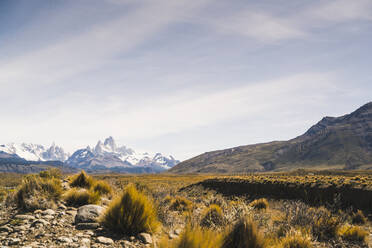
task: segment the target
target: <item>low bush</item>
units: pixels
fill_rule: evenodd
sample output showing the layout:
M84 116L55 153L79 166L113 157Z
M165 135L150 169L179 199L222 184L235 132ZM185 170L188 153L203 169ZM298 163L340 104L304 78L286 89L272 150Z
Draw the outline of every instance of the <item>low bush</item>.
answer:
M15 195L14 199L18 207L27 210L43 209L48 208L53 208L55 205L55 201L59 200L63 192L61 180L54 178L47 178L41 177L37 175L29 175L25 176L22 182Z
M292 231L294 230L287 232L287 234L279 240L279 242L277 248L309 248L313 247L312 243L311 242L311 236L308 234L303 233L299 231Z
M203 215L203 217L201 221L201 226L209 227L213 227L220 226L224 224L225 220L221 207L217 205L213 204L206 209Z
M123 235L135 235L142 232L149 232L151 233L156 231L160 224L157 219L157 214L153 202L144 193L140 192L132 185L127 186L123 194L112 201L102 218L101 222L105 227L114 232Z
M366 218L361 210L359 210L353 214L352 217L352 223L355 224L360 224L362 225L367 223L367 218Z
M170 209L172 210L181 211L188 211L192 210L193 206L192 202L186 198L184 197L177 196L171 201L170 205Z
M102 195L111 195L112 193L112 189L110 185L105 181L101 180L95 182L93 187L93 191L98 192Z
M95 180L91 177L86 174L84 170L83 169L80 173L74 176L70 179L70 186L73 187L78 187L85 188L89 189L90 188L95 184Z
M64 200L65 200L67 205L71 206L78 207L89 204L98 204L100 201L100 193L97 191L82 189L79 190L75 188L71 188L64 196Z
M267 247L265 239L262 234L258 230L256 224L250 219L247 217L245 217L236 224L233 227L226 235L222 243L222 248L262 248Z
M261 210L265 210L267 209L269 205L267 199L263 198L259 199L258 199L251 202L250 205L252 207L255 209Z
M339 231L339 235L345 240L351 241L366 242L368 235L369 237L369 232L368 232L360 227L359 226L355 226L345 225L341 227Z

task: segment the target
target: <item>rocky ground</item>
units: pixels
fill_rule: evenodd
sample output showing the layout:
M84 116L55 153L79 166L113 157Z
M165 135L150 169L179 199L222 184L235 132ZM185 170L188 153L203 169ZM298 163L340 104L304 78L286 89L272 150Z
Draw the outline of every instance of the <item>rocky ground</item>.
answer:
M143 233L135 237L116 237L106 231L96 222L96 217L102 212L103 207L92 205L87 205L79 208L67 207L60 202L57 209L37 210L33 212L20 213L17 209L0 205L0 247L43 247L47 248L58 247L125 247L129 248L136 247L154 247L153 237L149 234Z

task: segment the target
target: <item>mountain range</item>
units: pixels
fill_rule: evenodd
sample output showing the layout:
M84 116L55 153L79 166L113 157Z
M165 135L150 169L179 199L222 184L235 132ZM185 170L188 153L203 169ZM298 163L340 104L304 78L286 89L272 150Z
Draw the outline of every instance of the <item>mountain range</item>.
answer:
M109 137L103 141L98 141L97 145L93 148L89 147L77 150L71 155L65 152L63 148L53 144L48 148L38 144L28 144L24 143L18 144L12 143L4 145L0 145L0 171L12 171L16 164L17 172L22 171L20 166L24 166L26 172L30 171L30 166L35 164L42 165L63 164L66 168L73 169L83 169L89 172L112 172L135 173L147 173L160 172L168 169L180 162L171 156L164 156L160 153L137 152L134 150L125 146L117 146L113 137ZM31 170L32 171L38 170L37 168Z
M287 141L275 141L266 143L242 146L205 153L180 163L169 170L172 173L242 173L264 171L280 171L300 168L333 169L372 169L372 102L369 102L352 113L339 117L325 117L302 135Z

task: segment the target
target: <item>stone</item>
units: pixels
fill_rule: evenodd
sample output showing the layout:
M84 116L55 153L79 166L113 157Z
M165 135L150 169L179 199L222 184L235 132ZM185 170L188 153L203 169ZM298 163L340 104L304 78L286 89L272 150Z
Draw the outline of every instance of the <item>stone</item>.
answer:
M135 248L135 244L134 246L130 241L125 240L121 242L122 246L125 248Z
M0 232L8 232L9 233L13 231L14 230L10 227L6 225L0 227Z
M64 243L71 243L74 241L70 238L66 237L61 237L57 238L58 241Z
M76 229L81 230L91 230L96 229L101 225L98 223L79 223L76 225Z
M82 245L89 247L91 242L90 239L86 238L82 238L80 242Z
M77 212L76 210L68 210L67 209L66 214L73 216L74 216L78 213Z
M34 221L31 225L31 227L33 227L39 224L39 225L46 226L44 225L49 225L49 222L43 219L38 219Z
M141 233L138 235L138 239L142 241L145 244L152 244L153 240L152 242L152 238L150 234L146 233Z
M62 203L58 205L58 209L62 210L66 210L68 208L63 204Z
M109 245L114 243L112 239L110 238L105 237L101 236L97 237L97 242L103 244Z
M46 209L48 210L45 210L41 213L44 215L55 215L55 211L51 209Z
M86 231L85 234L86 235L93 236L94 234L94 232L89 230L90 231Z
M28 228L31 226L29 225L20 225L22 226L18 226L14 227L14 231L17 232L25 231L29 229Z
M96 205L86 205L79 208L75 217L75 222L76 224L81 223L87 223L96 222L98 217L101 215L104 209L103 207Z
M48 220L50 220L54 219L54 216L50 215L45 215L41 218Z
M20 220L34 220L35 218L34 216L30 215L17 215L13 218Z
M10 245L17 245L22 241L18 238L9 238L8 243Z

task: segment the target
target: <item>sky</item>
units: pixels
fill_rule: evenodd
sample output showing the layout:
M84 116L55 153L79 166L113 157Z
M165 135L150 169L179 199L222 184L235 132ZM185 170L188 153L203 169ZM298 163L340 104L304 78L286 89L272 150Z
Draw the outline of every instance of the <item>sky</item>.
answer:
M0 143L27 142L49 145L54 142L69 152L91 145L112 135L119 145L126 145L137 150L159 152L184 160L208 151L275 140L287 140L300 135L324 116L340 116L351 112L371 100L372 86L372 0L317 0L309 1L287 0L194 0L0 0Z

